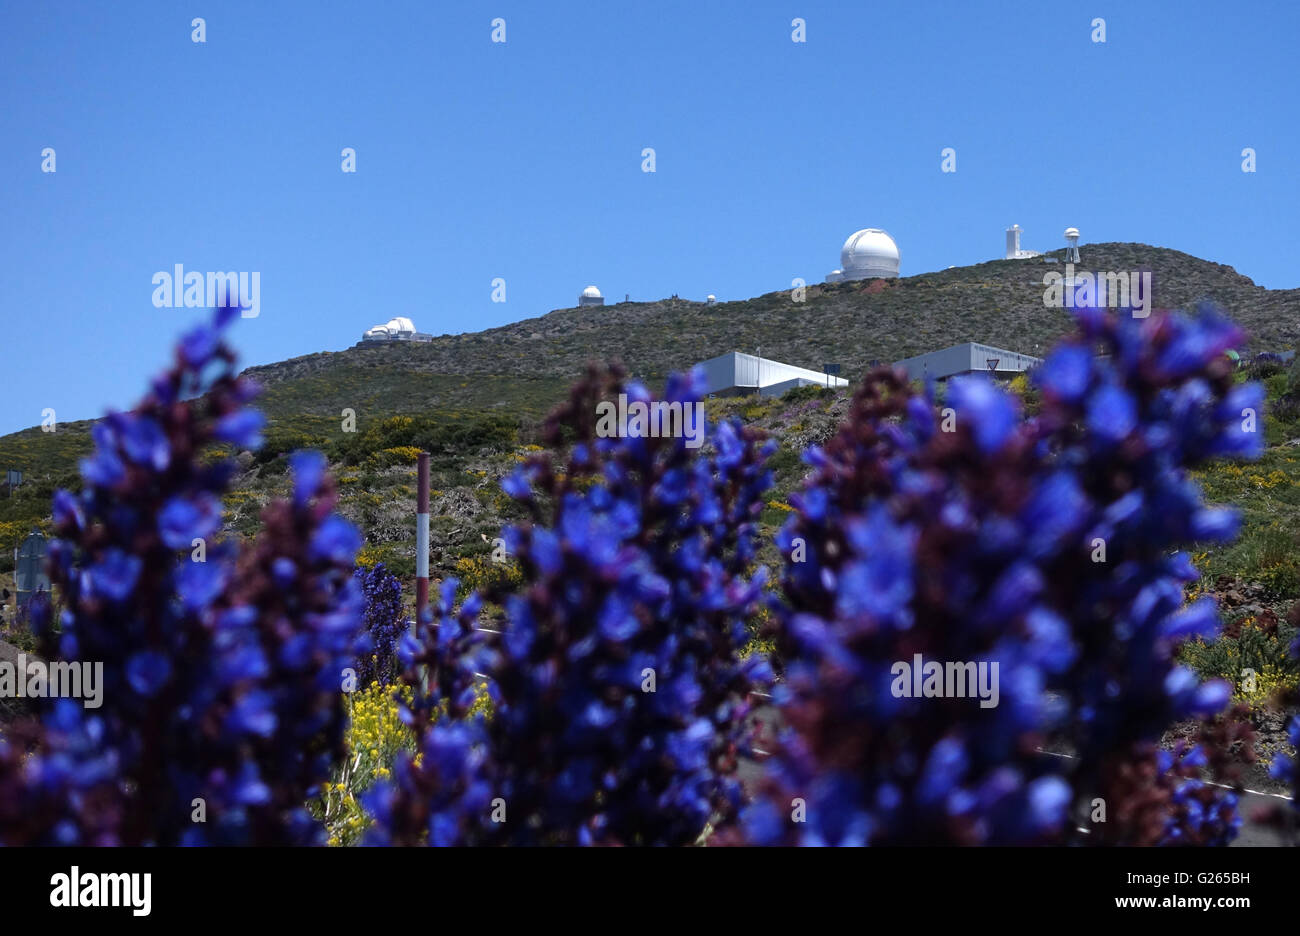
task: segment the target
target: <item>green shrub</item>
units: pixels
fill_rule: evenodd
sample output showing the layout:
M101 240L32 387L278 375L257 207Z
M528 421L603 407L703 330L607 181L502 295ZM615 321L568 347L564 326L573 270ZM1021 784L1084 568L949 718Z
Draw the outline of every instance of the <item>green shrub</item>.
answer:
M1300 567L1294 559L1288 559L1263 567L1256 572L1257 581L1263 585L1267 596L1278 599L1288 599L1300 597Z
M780 401L784 404L800 403L811 399L815 400L828 399L836 394L836 390L828 387L811 384L790 389L780 397Z
M1295 686L1300 677L1300 665L1290 656L1289 649L1296 636L1296 628L1281 621L1273 635L1264 632L1253 618L1244 619L1239 637L1222 636L1211 642L1196 640L1183 645L1179 651L1179 661L1192 668L1203 679L1225 679L1233 685L1235 698L1255 704L1262 704L1280 687Z

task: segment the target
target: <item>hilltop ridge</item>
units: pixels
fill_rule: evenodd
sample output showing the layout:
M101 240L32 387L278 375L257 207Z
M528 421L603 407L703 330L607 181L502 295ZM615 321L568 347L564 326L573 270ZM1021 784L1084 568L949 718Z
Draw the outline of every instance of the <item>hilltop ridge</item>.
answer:
M712 305L680 299L567 308L479 332L438 336L428 343L374 344L303 356L245 371L268 387L342 368L397 367L414 374L575 377L590 359L619 360L640 376L658 377L729 350L762 350L763 356L802 366L833 362L843 365L845 376L860 374L873 361L888 362L970 340L1034 355L1070 329L1069 311L1043 307L1043 273L1064 268L1061 251L1040 258L992 261L896 279L808 285L802 303L787 290ZM1250 332L1254 349L1290 348L1300 339L1300 290L1269 290L1229 267L1173 250L1139 244L1108 243L1085 246L1079 271L1151 271L1157 308L1186 308L1203 299L1214 300Z
M274 445L311 444L338 434L342 411L353 410L360 428L395 415L416 414L444 420L507 419L525 422L539 418L557 402L590 361L619 362L640 378L656 383L671 372L731 350L742 350L807 368L835 362L852 385L873 362L887 362L971 340L1038 356L1072 327L1069 310L1044 307L1044 273L1064 270L1063 250L1031 259L990 261L894 279L807 285L802 302L789 289L715 304L675 298L563 309L478 332L438 336L428 343L378 343L310 354L244 370L266 388L259 404L269 419L269 436ZM1079 271L1151 271L1155 308L1188 308L1201 299L1216 302L1249 332L1251 350L1285 350L1300 344L1300 289L1271 291L1230 267L1167 248L1128 243L1103 243L1084 246ZM0 465L47 477L75 469L75 457L89 450L88 421L62 423L55 435L34 428L0 437Z

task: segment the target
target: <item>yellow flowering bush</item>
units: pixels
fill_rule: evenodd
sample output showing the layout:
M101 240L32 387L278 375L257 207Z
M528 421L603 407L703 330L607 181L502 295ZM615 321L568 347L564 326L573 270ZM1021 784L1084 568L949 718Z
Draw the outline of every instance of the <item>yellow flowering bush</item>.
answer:
M1300 674L1268 663L1250 680L1239 679L1234 687L1233 700L1246 702L1254 708L1262 706L1272 701L1283 691L1294 691L1300 684Z
M517 562L511 558L501 562L493 561L490 554L457 559L454 573L459 580L459 592L464 595L474 591L489 591L496 587L503 587L512 590L522 583L522 572Z
M366 460L367 466L375 468L385 468L397 465L408 465L415 464L422 450L417 446L404 445L385 448L369 455Z
M1211 642L1199 638L1183 644L1179 651L1180 662L1191 667L1204 679L1224 679L1233 686L1233 701L1247 703L1253 708L1258 708L1271 702L1280 690L1293 689L1300 685L1300 673L1289 656L1289 648L1295 636L1295 629L1284 623L1278 624L1275 632L1269 634L1252 615L1240 620L1240 632L1238 637L1223 635Z
M321 795L313 811L327 827L330 845L349 845L355 843L371 821L357 798L375 781L389 777L392 763L400 750L415 750L413 733L400 721L398 697L411 701L411 688L375 683L348 695L349 724L346 731L347 759L330 782L323 785Z
M414 694L409 686L374 684L348 695L349 722L346 733L347 759L331 781L323 785L320 797L310 807L314 816L327 826L329 846L346 846L356 844L372 821L362 805L360 796L376 781L390 778L392 765L398 753L403 750L414 752L416 747L413 733L401 720L398 698L410 703ZM469 717L492 718L493 710L487 682L482 682L476 688L476 698L469 710ZM420 755L416 754L415 761L419 765Z
M1290 597L1300 591L1300 568L1294 560L1288 559L1269 563L1257 571L1257 579L1264 587L1268 594L1281 597Z
M383 561L385 550L377 546L367 544L361 548L356 557L355 563L359 568L368 569L373 568L378 562Z

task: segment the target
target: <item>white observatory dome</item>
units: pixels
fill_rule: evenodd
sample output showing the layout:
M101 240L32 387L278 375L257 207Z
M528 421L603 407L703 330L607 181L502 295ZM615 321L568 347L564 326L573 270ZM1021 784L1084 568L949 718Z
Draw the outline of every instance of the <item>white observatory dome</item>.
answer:
M389 337L389 333L387 327L382 325L376 325L365 332L363 337L368 340L385 339Z
M589 285L582 290L578 297L578 303L579 307L590 306L602 306L604 303L604 299L599 289L593 285Z
M396 317L389 320L386 327L390 335L408 334L412 334L416 331L411 319L406 317Z
M1064 231L1064 236L1068 238L1072 237L1079 238L1079 230L1074 227L1069 227Z
M849 280L871 278L895 278L899 275L900 253L896 243L884 230L870 228L857 231L846 240L841 251L842 279Z

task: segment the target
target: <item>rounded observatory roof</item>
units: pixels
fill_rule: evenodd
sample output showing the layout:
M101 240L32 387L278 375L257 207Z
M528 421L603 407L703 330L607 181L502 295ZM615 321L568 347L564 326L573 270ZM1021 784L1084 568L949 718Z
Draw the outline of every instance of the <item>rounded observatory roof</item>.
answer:
M581 296L585 298L601 298L602 295L599 289L593 285L590 285L582 290Z
M415 328L411 319L406 317L395 317L390 319L386 326L389 332L393 334L408 333L415 333Z
M1074 227L1069 227L1064 231L1064 236L1069 237L1079 237L1079 230Z
M846 276L852 277L873 276L886 277L898 275L900 254L897 244L888 233L880 229L869 228L857 231L846 240L841 251L841 266Z

